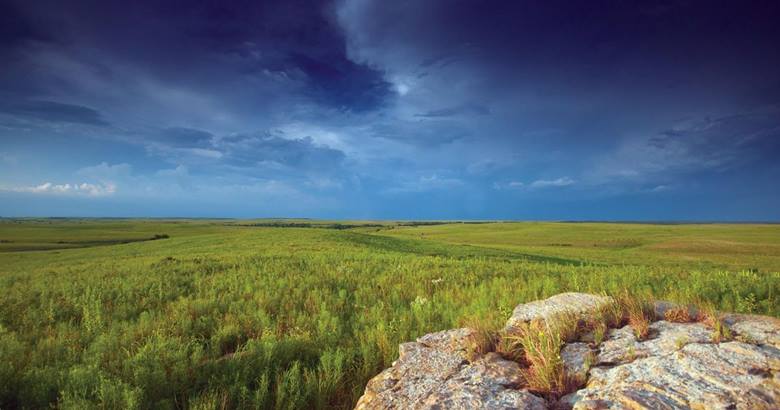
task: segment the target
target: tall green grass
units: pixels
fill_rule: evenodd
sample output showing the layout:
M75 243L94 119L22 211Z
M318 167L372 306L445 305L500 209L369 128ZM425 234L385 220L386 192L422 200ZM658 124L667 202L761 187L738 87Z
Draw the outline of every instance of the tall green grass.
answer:
M500 324L517 304L566 291L617 292L625 288L676 301L707 300L720 310L780 315L780 272L769 272L686 269L664 265L625 265L589 264L562 258L532 258L510 250L448 244L425 240L376 236L352 231L292 228L231 228L172 234L170 239L82 249L0 254L0 408L44 408L52 405L64 408L347 408L354 404L369 379L397 358L397 345L429 332L454 327L480 317Z

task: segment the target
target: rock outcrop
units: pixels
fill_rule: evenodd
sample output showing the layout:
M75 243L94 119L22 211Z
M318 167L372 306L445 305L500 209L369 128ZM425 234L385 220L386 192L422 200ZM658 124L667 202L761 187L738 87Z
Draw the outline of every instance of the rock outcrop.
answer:
M505 325L504 331L510 333L514 333L524 324L537 320L546 320L557 315L564 313L571 313L584 316L594 312L601 306L610 302L611 298L604 296L600 296L582 293L573 293L569 292L556 295L544 300L535 301L519 305L515 309Z
M466 328L450 330L426 335L414 342L401 344L398 361L370 381L357 405L358 409L605 409L780 409L780 320L769 317L733 314L724 316L722 320L734 337L730 340L714 341L713 330L702 323L675 323L659 320L650 325L650 337L639 341L629 326L608 330L599 346L589 337L562 346L560 356L566 372L585 381L580 389L561 397L536 395L526 388L521 365L492 352L474 358L468 351L476 331ZM563 312L576 314L584 319L612 300L607 297L576 293L564 293L545 300L520 305L515 309L504 330L505 334L517 333L524 323L549 319ZM674 304L657 302L655 307L658 319Z
M651 324L652 339L638 342L628 327L612 330L607 340L602 344L594 365L590 370L586 387L562 398L562 403L575 409L625 408L672 409L780 409L780 350L772 346L734 341L713 344L710 330L700 323L672 323L661 321Z
M521 389L522 379L520 367L517 363L501 358L498 354L489 353L471 363L467 362L469 338L474 334L472 330L464 328L434 333L418 338L416 342L402 344L399 349L399 359L368 383L365 393L358 402L356 409L524 409L533 410L546 408L546 401Z

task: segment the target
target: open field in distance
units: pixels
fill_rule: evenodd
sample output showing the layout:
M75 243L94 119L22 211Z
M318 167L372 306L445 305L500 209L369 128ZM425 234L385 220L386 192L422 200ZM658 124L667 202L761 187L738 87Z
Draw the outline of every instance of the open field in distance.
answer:
M780 225L667 225L583 223L457 223L424 225L365 221L253 220L0 219L0 368L0 408L59 406L65 408L219 408L222 404L242 408L346 408L352 406L370 378L397 358L397 345L423 334L479 321L499 326L516 304L566 291L615 292L625 289L677 301L707 301L724 310L780 316Z

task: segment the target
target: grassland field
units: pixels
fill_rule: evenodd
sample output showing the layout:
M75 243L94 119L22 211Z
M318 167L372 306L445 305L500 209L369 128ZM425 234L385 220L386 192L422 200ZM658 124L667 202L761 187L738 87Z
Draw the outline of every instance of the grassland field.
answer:
M517 304L565 291L616 293L624 289L678 302L707 301L722 310L780 316L780 225L732 224L666 225L642 224L512 222L502 223L407 223L363 221L251 220L0 219L0 408L172 408L348 408L355 404L367 380L396 359L398 344L429 332L479 322L498 328Z

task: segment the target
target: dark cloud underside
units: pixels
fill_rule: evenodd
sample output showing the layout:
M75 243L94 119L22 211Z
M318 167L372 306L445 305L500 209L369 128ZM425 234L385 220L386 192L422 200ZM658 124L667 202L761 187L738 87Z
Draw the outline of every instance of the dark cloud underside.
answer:
M20 102L0 103L0 113L4 113L16 116L36 119L54 123L71 123L101 126L108 125L99 112L91 108L78 105L67 104L50 101L22 101Z

